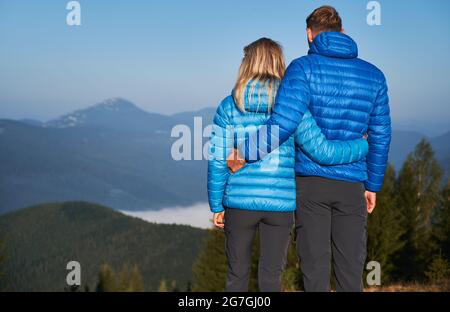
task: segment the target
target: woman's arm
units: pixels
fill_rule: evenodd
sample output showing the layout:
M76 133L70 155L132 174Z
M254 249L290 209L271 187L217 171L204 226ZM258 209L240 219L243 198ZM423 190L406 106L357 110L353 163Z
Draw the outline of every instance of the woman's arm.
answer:
M301 148L304 153L314 161L322 165L334 165L352 163L360 160L366 156L368 152L368 144L367 140L363 138L359 139L345 141L337 140L327 140L327 139L308 110L304 115L295 133L295 141Z
M230 99L226 98L219 106L213 121L213 126L210 141L208 165L208 179L207 183L209 204L211 211L215 213L225 211L222 203L225 187L230 174L226 162L226 156L232 152L232 143L233 137L227 128L230 124L228 115L226 111L227 101Z

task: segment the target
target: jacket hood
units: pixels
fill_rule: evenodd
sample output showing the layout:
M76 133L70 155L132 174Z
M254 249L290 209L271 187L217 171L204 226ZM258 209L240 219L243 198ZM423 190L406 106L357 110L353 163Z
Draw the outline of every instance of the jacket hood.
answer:
M257 80L251 80L247 85L245 90L244 97L244 103L245 111L250 112L265 113L269 112L269 93L270 83ZM272 105L273 105L280 81L274 81L272 85Z
M350 59L351 58L356 58L358 55L358 50L357 45L353 39L347 35L339 32L323 32L316 36L311 44L308 54L317 54L329 57L342 58Z

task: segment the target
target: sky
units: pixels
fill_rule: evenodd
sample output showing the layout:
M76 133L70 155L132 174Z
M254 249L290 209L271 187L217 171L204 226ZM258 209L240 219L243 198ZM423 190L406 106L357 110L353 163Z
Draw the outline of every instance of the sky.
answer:
M89 106L111 97L119 96L128 99L147 111L168 114L199 109L216 105L231 92L245 45L263 36L272 38L283 45L287 63L307 53L305 30L305 18L315 8L323 4L335 5L342 18L345 30L358 44L360 57L373 63L385 72L389 86L393 119L447 124L450 117L449 101L450 97L449 75L450 69L450 0L381 0L381 26L369 26L366 21L368 12L366 0L241 1L185 0L150 1L134 0L81 0L81 26L69 26L66 22L68 1L58 0L0 0L0 118L32 118L45 121L71 111Z

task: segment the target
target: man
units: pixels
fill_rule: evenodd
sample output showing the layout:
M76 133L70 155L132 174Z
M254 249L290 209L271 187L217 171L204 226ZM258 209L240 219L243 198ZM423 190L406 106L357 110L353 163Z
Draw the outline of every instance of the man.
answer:
M273 113L266 126L250 137L239 148L239 154L244 156L247 163L259 160L286 140L294 133L306 109L310 110L327 138L333 140L352 140L368 134L369 152L367 157L359 162L333 166L320 165L311 160L300 148L296 147L297 203L296 219L297 239L297 251L301 262L305 291L330 291L330 267L332 262L338 291L362 291L362 277L366 255L366 235L367 213L372 213L376 203L376 194L381 188L386 166L391 135L390 114L386 81L382 72L374 66L358 58L357 45L350 37L344 34L341 18L333 7L323 6L313 11L307 18L307 37L310 47L308 54L293 61L288 67L278 92ZM229 163L234 171L242 166L242 162ZM272 133L278 133L278 138L273 137ZM278 127L277 131L272 131L272 127Z

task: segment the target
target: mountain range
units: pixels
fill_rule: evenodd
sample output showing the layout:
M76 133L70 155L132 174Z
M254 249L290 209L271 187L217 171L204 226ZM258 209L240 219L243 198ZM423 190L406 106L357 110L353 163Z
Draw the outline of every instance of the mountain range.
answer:
M133 104L123 99L111 99L99 104L61 117L42 124L11 120L0 120L0 193L1 202L0 213L39 203L69 200L82 200L100 203L116 209L127 210L148 210L177 205L182 206L206 200L206 166L204 161L174 161L171 156L171 146L176 138L171 138L171 128L179 124L193 125L194 116L202 116L204 124L209 124L215 109L207 109L196 112L181 113L169 116L145 112Z
M176 161L171 158L171 145L178 138L170 136L173 126L184 124L193 130L194 116L202 117L203 127L211 123L215 108L208 108L198 111L181 113L170 116L146 112L124 98L113 98L84 109L78 110L47 122L40 122L33 120L16 120L0 119L0 213L40 203L71 200L80 200L99 203L118 210L152 210L166 207L191 205L198 202L206 202L206 162L202 160ZM406 156L425 135L419 132L398 130L394 131L389 158L396 168L400 168ZM450 131L437 137L429 138L436 152L436 157L444 168L449 172L450 154Z

